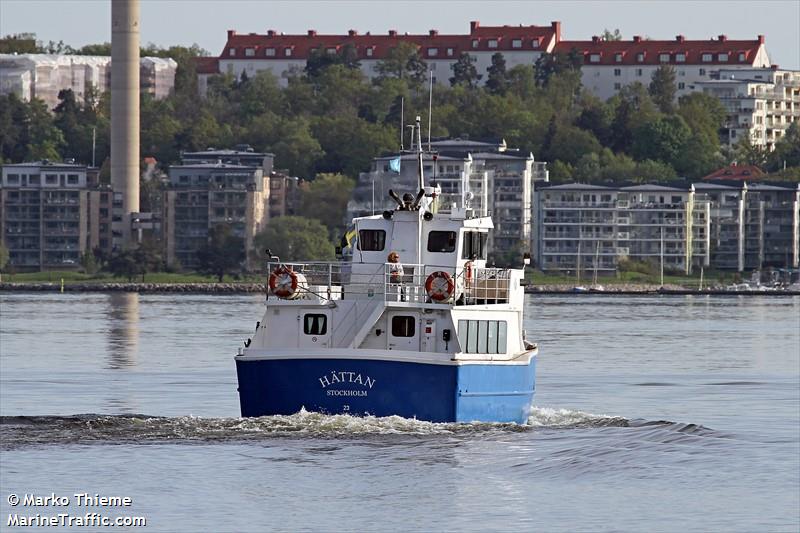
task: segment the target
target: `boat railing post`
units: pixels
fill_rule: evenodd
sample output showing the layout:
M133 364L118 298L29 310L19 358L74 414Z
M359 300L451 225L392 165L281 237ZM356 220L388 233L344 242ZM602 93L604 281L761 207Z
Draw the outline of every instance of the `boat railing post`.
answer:
M333 265L332 263L328 263L328 275L327 294L327 298L329 302L331 300L332 286L332 269Z

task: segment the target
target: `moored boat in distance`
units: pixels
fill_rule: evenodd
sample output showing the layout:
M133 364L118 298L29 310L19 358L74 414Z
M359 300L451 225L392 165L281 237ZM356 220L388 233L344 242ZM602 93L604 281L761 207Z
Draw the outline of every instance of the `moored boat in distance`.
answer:
M523 328L524 270L486 267L487 241L493 225L490 217L473 215L467 183L463 184L461 205L439 210L437 185L424 186L419 117L415 126L419 171L419 192L401 197L390 191L398 207L393 211L354 219L342 261L289 263L272 256L268 265L270 276L265 312L253 335L235 358L242 417L291 414L303 409L331 414L398 416L436 422L525 422L529 416L535 389L535 365L538 348L526 341Z

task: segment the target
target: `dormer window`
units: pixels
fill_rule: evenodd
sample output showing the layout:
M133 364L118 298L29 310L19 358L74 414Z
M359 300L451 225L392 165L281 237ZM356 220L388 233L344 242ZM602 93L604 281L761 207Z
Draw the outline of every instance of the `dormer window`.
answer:
M248 57L254 57L255 55L255 49L253 48L246 48L245 51L245 56Z
M234 48L230 48L229 51L229 56L231 56L232 57L236 55L236 49Z
M592 63L599 63L600 61L600 54L594 53L589 55L589 62Z
M275 57L276 53L276 52L275 48L267 48L265 51L265 55L268 57Z
M513 39L512 42L512 48L513 48L517 49L522 48L522 40L520 39Z
M452 57L454 54L454 49L452 48L447 48L446 53L448 57Z
M729 58L729 54L727 53L722 53L718 54L718 61L723 62L727 62Z
M472 43L472 48L478 48L479 44L479 40L475 39L473 39L471 45Z
M488 48L496 48L498 47L498 43L497 39L490 39L488 42Z
M291 57L292 55L292 49L290 48L285 48L284 53L285 57Z
M702 62L711 62L713 59L713 55L710 53L703 53L701 57Z
M326 51L328 54L332 55L336 54L336 48L332 47L328 47Z
M746 56L745 53L741 52L738 55L738 59L740 62L744 62L746 60Z
M641 52L639 53L637 53L636 58L637 62L642 63L644 62L645 58L645 54Z
M434 57L432 56L438 56L438 48L428 48L427 53L428 51L428 56Z
M677 53L675 57L676 62L680 63L684 63L686 60L686 54L684 53Z
M663 53L659 54L659 62L664 63L666 63L670 61L670 54L668 53Z
M623 59L623 54L621 53L615 53L614 57L616 63L621 63Z
M532 47L535 48L539 48L540 44L540 42L539 38L534 38L532 41Z
M374 50L371 46L366 49L366 53L367 57L372 57L374 52Z

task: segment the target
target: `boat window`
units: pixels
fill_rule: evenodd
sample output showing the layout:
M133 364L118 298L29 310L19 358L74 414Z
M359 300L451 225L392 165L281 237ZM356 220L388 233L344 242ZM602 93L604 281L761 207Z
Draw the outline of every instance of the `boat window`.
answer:
M359 231L358 246L359 250L364 251L384 251L386 232L383 230L371 230L363 229Z
M308 335L325 335L327 332L327 316L324 314L305 314L303 324L304 333Z
M505 354L507 350L507 323L503 321L471 320L459 320L458 327L458 335L463 353L493 354Z
M415 334L415 327L416 319L412 316L394 316L392 319L392 336L397 337L413 337Z
M462 259L478 259L485 260L487 256L487 247L488 233L472 232L464 232L464 241L462 249Z
M449 253L454 251L456 246L456 232L452 231L431 231L428 235L427 251L430 252Z

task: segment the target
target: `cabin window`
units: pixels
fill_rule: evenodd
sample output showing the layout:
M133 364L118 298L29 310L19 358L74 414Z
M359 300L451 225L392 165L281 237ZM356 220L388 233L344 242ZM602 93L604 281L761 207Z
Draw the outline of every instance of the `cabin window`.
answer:
M504 354L507 350L507 323L504 321L486 320L459 320L458 325L458 335L463 353L498 354Z
M456 232L452 231L431 231L428 235L427 252L448 253L455 251L456 245Z
M397 337L413 337L415 334L415 327L416 319L412 316L394 316L392 319L392 336Z
M383 251L385 246L385 240L386 234L385 230L359 230L358 249L362 251Z
M485 260L487 256L487 246L488 234L486 233L474 232L464 232L464 242L462 250L462 258L471 260L474 259L478 259Z
M327 332L327 316L324 314L305 314L304 316L303 327L304 333L308 335L325 335Z

